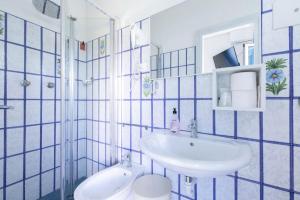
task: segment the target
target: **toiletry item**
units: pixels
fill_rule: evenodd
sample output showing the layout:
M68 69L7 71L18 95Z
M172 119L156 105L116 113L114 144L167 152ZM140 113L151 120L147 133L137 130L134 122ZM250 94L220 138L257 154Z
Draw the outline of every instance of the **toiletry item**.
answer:
M240 73L235 73L231 75L231 82L232 102L232 106L235 108L242 108L244 109L257 108L257 95L258 97L257 88L257 73L255 72L238 72Z
M173 108L173 112L171 121L170 126L170 128L171 132L176 133L178 133L180 129L180 123L177 115L177 111L176 108Z
M219 106L224 107L230 107L232 103L231 98L231 93L229 88L220 88L220 95Z

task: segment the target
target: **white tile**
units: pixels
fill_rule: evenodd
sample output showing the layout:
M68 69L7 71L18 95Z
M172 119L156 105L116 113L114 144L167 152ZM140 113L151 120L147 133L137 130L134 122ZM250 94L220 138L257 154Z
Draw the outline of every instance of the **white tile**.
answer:
M43 101L42 104L42 119L43 123L52 122L54 122L54 101Z
M18 183L13 185L12 185L6 188L6 199L11 200L9 199L17 200L21 200L24 198L22 197L23 191L23 187L22 183Z
M43 86L42 84L43 92L43 99L54 99L55 92L55 88L48 88L48 84L51 83L55 84L55 78L45 77L43 77L43 84L42 82Z
M130 145L131 137L130 132L130 128L129 126L125 126L123 127L122 128L122 147L125 148L130 149L131 146Z
M41 38L40 40L41 34L41 27L37 25L27 22L27 29L26 44L27 46L32 47L38 49L42 48L41 47Z
M141 136L139 135L141 135L141 131L139 127L132 127L132 149L137 150L135 151L140 151L140 140Z
M166 98L178 98L178 78L169 78L171 79L166 79Z
M216 111L216 132L217 134L233 136L234 134L234 113L231 111Z
M46 75L54 76L55 63L55 59L54 55L47 53L43 53L42 72L45 76Z
M160 164L155 161L153 161L153 174L155 174L163 176L164 174L164 167L160 165Z
M288 142L289 140L289 101L287 100L268 100L266 106L266 110L264 116L264 139L267 140L284 142Z
M197 76L197 86L196 84L197 90L197 97L200 98L211 98L212 96L212 78L211 74L204 74L206 75L201 75Z
M186 66L187 62L187 53L186 55L187 50L185 49L181 49L183 50L179 50L179 66Z
M24 152L23 151L23 132L23 128L17 128L15 129L7 129L7 154L8 156L16 154Z
M123 28L122 31L122 51L130 49L130 27L125 27L127 28Z
M294 49L300 49L300 25L297 25L293 27L294 33L293 32L293 37L294 45L293 43Z
M248 142L251 148L252 152L252 157L250 162L247 166L243 168L238 171L238 176L241 177L246 178L251 180L260 181L260 158L259 143L257 142L250 142L250 141Z
M295 147L294 150L294 182L295 180L294 185L296 191L300 191L300 171L297 169L300 169L300 147Z
M155 90L154 91L153 98L156 99L163 99L164 97L164 81L166 80L162 79L157 79L159 80L155 80L154 84L153 82Z
M122 53L122 73L123 75L130 74L131 67L130 56L130 51L129 51Z
M103 144L99 144L99 162L103 164L105 164L105 145Z
M123 77L122 86L123 84L122 91L122 95L123 99L128 99L130 98L130 94L131 90L130 85L131 80L129 76L125 76L127 77Z
M122 122L125 123L130 123L130 102L128 101L124 101L122 104Z
M212 200L213 198L213 179L203 178L205 179L197 179L197 195L198 193L197 199L206 200Z
M54 124L46 124L42 126L42 147L46 147L52 145L54 145Z
M140 124L140 114L141 116L140 111L140 101L133 101L132 104L132 122L130 123L135 124Z
M181 100L180 103L180 126L181 130L190 130L190 128L188 127L191 123L191 120L194 119L194 101L192 100Z
M142 101L142 125L146 126L150 126L151 124L151 102L149 101Z
M7 69L10 70L19 71L23 72L24 70L24 47L23 47L16 45L8 43L7 46Z
M170 127L173 114L173 110L175 107L178 112L178 101L172 100L167 100L166 103L166 128L168 128L169 130Z
M5 53L4 48L4 42L2 41L0 41L0 69L3 69L4 67L4 61L5 63L4 58Z
M6 171L7 179L6 184L8 185L15 182L22 180L23 176L23 156L21 155L16 156L7 158L7 166Z
M4 173L4 169L3 171L4 167L4 161L2 158L0 161L0 180L3 180L4 176L3 178ZM3 185L3 181L0 182L0 186L2 189Z
M26 77L27 80L31 82L31 83L30 87L27 87L26 90L26 98L31 99L40 99L40 89L41 85L40 76L38 75L33 75L27 74Z
M285 188L289 188L289 171L290 173L289 166L290 161L289 154L289 147L287 146L272 144L265 143L264 146L264 181L269 184L282 187Z
M153 104L153 126L156 127L163 128L164 126L164 110L163 101L159 101L161 100L157 101L154 101Z
M276 199L281 200L289 200L290 198L290 196L288 192L283 191L273 188L268 187L264 187L264 200L272 200Z
M26 128L26 151L35 150L33 149L38 149L40 146L40 126L30 126Z
M102 60L101 58L99 62L100 64L100 69L99 70L100 74L100 78L105 78L106 76L106 63L104 58L102 58Z
M196 63L195 58L195 48L193 47L189 48L187 50L187 64L190 65L192 64L193 65Z
M42 175L42 196L44 196L52 192L53 190L53 184L54 184L53 182L54 170L52 170L43 174Z
M87 47L87 61L91 61L92 59L92 42L91 41L86 43Z
M7 112L7 125L8 127L21 126L23 125L23 111L24 113L23 103L25 102L21 101L17 101L9 100L7 103L7 105L15 107Z
M36 150L38 151L29 152L31 153L26 153L26 168L25 166L26 172L26 177L30 177L39 174L40 166L40 150Z
M298 109L294 109L294 143L299 144L300 144L300 124L295 121L295 119L300 119L300 110ZM294 100L294 108L298 108L296 107L299 106L298 101L299 100Z
M234 200L234 180L233 178L224 176L225 177L220 177L216 179L216 196L218 200L226 199L227 200Z
M299 98L300 94L300 71L299 67L296 67L300 65L300 53L294 53L293 56L294 59L293 64L294 68L293 66L294 78L293 76L294 80L294 96L298 96Z
M289 37L288 28L281 29L277 30L274 30L273 27L272 13L267 13L269 14L264 14L262 20L263 26L262 30L263 38L263 45L262 43L263 49L263 54L275 52L285 51L288 50L289 46Z
M25 87L21 86L21 81L25 80L24 79L24 75L20 73L11 72L7 72L7 98L20 99L22 99L24 94L24 88Z
M163 56L163 67L164 69L169 68L170 68L171 60L171 54L169 53L164 53Z
M259 113L253 112L238 112L237 115L237 133L239 137L251 138L255 139L259 139Z
M43 172L48 170L54 168L54 147L52 147L48 148L42 149L42 170Z
M54 53L55 51L55 34L54 32L47 29L43 29L43 50L49 52Z
M184 77L180 78L180 98L194 98L194 92L195 94L194 87L194 76Z
M37 176L26 180L25 183L25 199L27 200L38 199L39 197L39 177Z
M4 155L4 130L0 130L0 157L1 159Z
M40 74L41 72L41 55L40 51L35 50L31 49L28 48L26 54L27 54L26 61L26 71L31 73Z
M11 15L7 15L7 37L8 41L20 44L24 44L24 20L21 19L13 16Z
M26 118L26 123L27 125L32 124L36 124L40 123L40 101L38 100L27 100L26 103L26 111L27 109Z
M93 59L95 59L99 57L99 51L98 53L99 47L99 40L97 39L92 41L93 43Z
M247 181L239 180L238 181L238 199L241 200L255 200L260 199L260 188L259 184L255 184Z
M200 100L202 101L197 101L197 115L198 131L206 133L212 133L213 131L213 117L212 102L210 101L204 101Z

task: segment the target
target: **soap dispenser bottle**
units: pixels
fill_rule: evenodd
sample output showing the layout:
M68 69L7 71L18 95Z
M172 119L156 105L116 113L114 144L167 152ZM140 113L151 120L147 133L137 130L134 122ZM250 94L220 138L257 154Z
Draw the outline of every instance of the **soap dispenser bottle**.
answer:
M179 133L180 127L180 123L177 115L177 111L176 108L173 108L173 112L171 121L170 125L170 129L172 133Z

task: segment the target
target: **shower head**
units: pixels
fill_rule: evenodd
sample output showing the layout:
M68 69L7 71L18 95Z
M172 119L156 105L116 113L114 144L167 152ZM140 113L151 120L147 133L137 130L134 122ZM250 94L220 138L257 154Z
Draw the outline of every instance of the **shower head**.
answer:
M34 6L37 10L43 14L53 18L59 19L60 17L60 8L59 1L57 0L32 0L32 2Z

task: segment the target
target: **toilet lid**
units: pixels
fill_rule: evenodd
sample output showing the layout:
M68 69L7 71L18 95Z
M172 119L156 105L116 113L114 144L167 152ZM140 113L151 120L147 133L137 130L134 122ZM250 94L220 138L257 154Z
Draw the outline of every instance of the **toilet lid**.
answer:
M136 180L133 186L133 190L134 194L135 194L142 197L151 198L155 198L167 195L169 195L171 191L171 183L169 179L165 177L158 175L146 175L141 177Z

